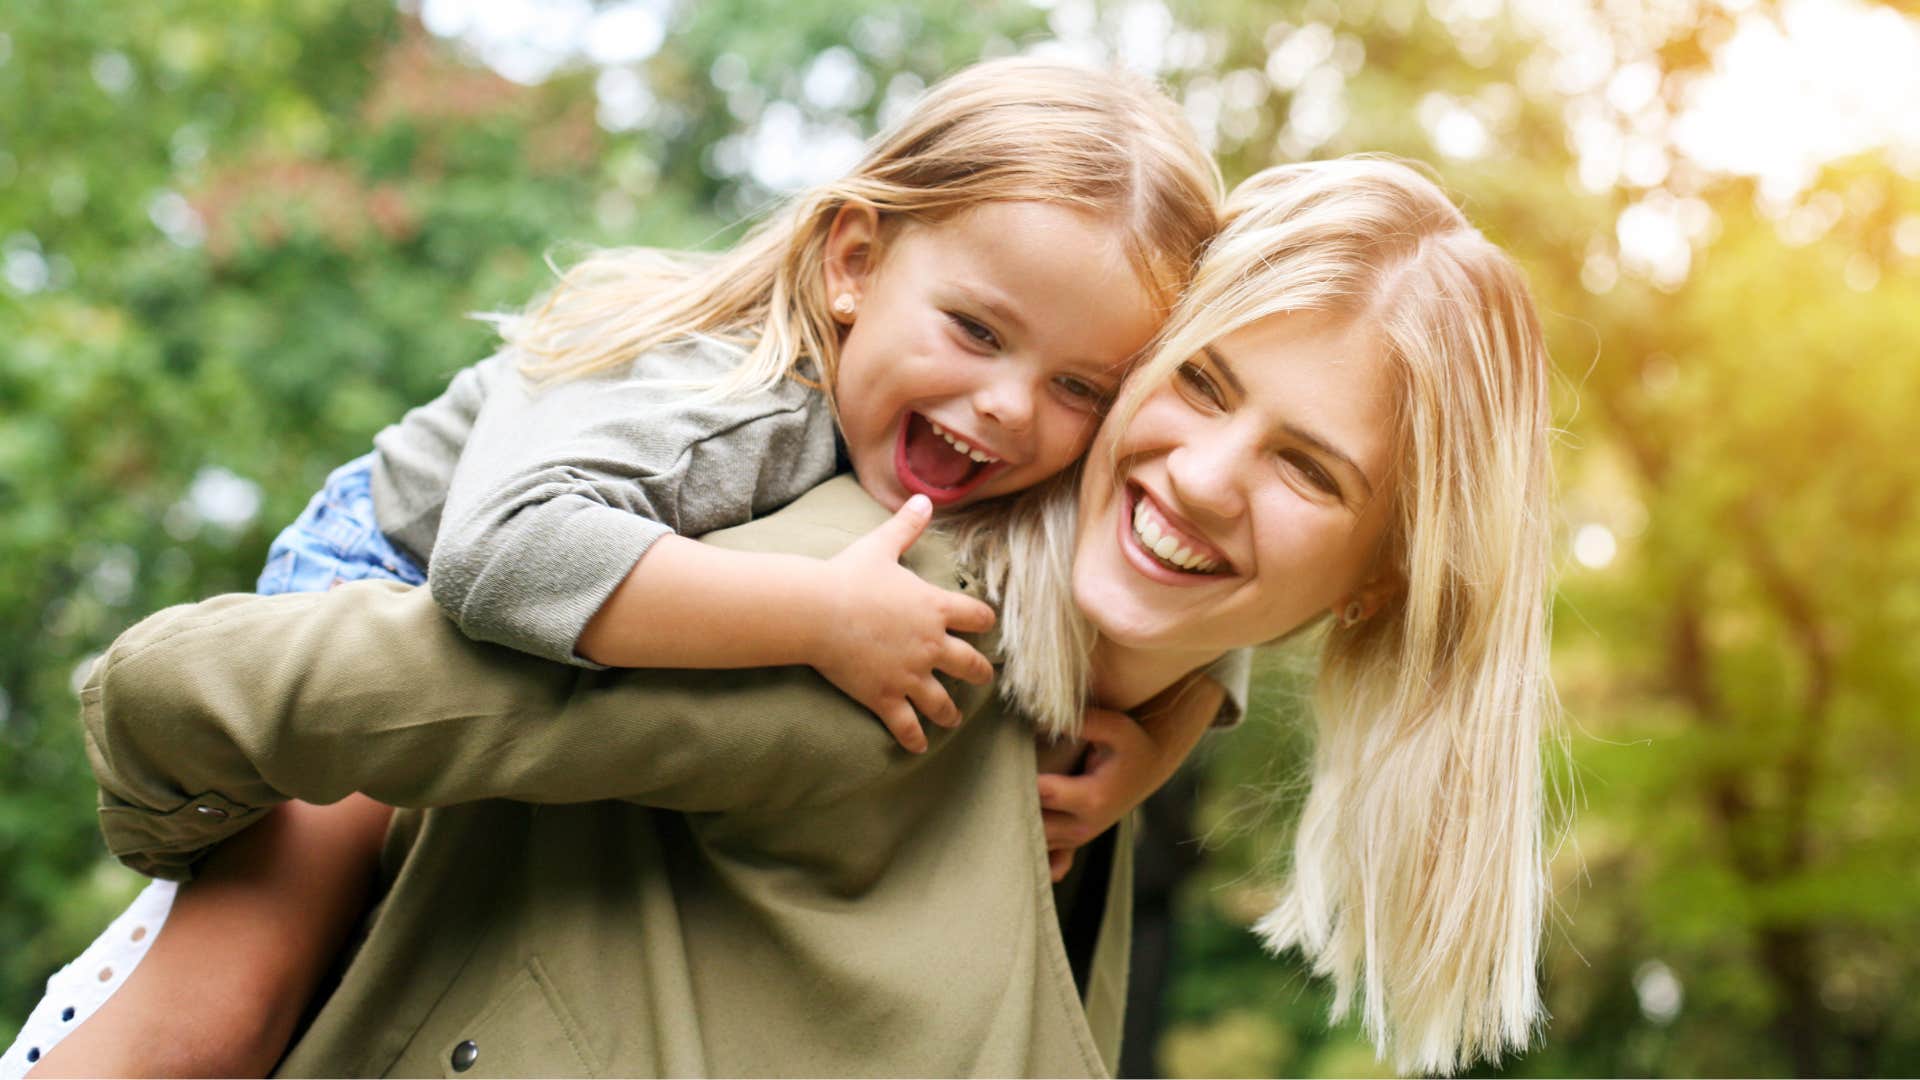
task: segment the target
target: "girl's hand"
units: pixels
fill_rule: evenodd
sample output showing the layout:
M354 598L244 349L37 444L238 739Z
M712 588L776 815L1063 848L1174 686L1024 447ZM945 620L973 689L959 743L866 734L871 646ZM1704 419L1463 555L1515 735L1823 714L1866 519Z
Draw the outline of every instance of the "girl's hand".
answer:
M1087 749L1078 773L1042 773L1037 780L1052 878L1056 883L1065 877L1076 849L1102 834L1169 779L1185 752L1170 753L1126 713L1089 706L1084 715L1082 733Z
M1083 763L1069 775L1041 774L1038 783L1052 879L1060 882L1070 869L1075 849L1103 833L1170 779L1217 717L1227 695L1224 687L1207 674L1198 673L1180 681L1139 707L1140 721L1125 713L1089 706L1083 717L1082 741L1088 746Z
M893 517L827 561L823 584L828 615L809 651L813 668L876 715L906 750L924 752L928 742L914 711L943 726L955 726L961 713L933 673L939 671L970 683L984 684L992 680L992 666L978 650L953 634L986 632L996 623L993 608L975 598L933 586L898 564L899 560L923 532L931 518L931 504L924 496L914 495Z

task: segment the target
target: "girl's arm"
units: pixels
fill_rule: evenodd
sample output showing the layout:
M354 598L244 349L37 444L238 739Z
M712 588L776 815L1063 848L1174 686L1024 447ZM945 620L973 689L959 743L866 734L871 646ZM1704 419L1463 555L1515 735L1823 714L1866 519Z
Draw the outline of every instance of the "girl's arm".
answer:
M290 802L213 851L200 865L195 881L182 887L149 952L114 996L43 1058L29 1076L265 1076L279 1061L321 978L331 969L368 903L391 809L357 794L328 807Z
M431 552L425 566L434 598L466 635L564 663L591 666L578 644L587 624L659 541L696 536L749 521L791 502L838 471L835 428L823 394L791 381L748 396L696 394L694 385L711 385L733 372L738 356L715 343L691 343L648 351L628 369L528 386L514 366L518 354L510 350L484 368L487 390L437 503L417 509L435 520L430 541L414 550ZM397 512L380 526L411 535ZM678 627L666 623L658 629L668 639Z
M982 601L929 584L898 563L927 525L932 509L925 497L916 495L885 523L827 561L785 554L727 550L668 534L654 543L588 624L575 646L580 656L609 667L732 669L807 663L880 718L903 746L918 753L927 746L914 709L944 727L959 722L959 711L933 673L938 670L976 685L991 681L992 667L982 654L951 632L985 632L993 627L994 612Z
M210 845L249 826L265 807L293 798L327 804L356 791L395 806L428 807L494 797L555 804L621 798L685 812L814 804L857 789L893 766L899 751L863 710L804 669L782 667L733 672L661 670L591 673L464 637L423 590L356 581L324 593L227 596L155 614L122 634L95 665L79 696L90 761L101 787L100 827L114 855L151 877L184 878ZM847 478L826 485L775 515L707 539L736 549L830 556L887 517ZM948 588L959 584L950 549L935 536L909 550L905 562L926 579ZM970 710L992 699L986 689L960 685L954 698Z
M913 536L901 536L895 549L824 569L811 560L706 553L685 538L741 524L796 499L839 470L835 424L824 394L792 379L747 396L699 394L693 387L716 384L734 371L738 354L711 341L649 350L626 368L529 387L511 365L512 351L483 365L475 380L488 385L439 503L429 511L437 523L426 545L398 511L382 524L431 548L427 581L437 602L468 636L564 663L615 667L737 669L808 663L875 714L911 749L925 747L915 708L937 722L953 723L956 712L935 671L973 681L990 677L986 660L947 631L985 630L992 620L985 606L922 586L891 565ZM913 513L923 526L929 508Z

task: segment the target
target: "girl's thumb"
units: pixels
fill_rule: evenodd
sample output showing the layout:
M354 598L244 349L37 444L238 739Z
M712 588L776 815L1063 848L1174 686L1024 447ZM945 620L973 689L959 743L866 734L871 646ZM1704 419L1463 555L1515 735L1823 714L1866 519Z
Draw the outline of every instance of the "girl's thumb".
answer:
M930 499L923 494L913 494L890 519L876 530L883 538L889 554L898 557L913 545L925 530L932 517L932 505Z

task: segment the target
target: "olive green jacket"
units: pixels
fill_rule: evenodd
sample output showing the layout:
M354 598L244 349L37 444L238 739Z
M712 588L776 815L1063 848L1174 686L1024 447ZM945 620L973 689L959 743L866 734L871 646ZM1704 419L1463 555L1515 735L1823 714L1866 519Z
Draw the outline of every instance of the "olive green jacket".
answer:
M932 728L926 755L906 755L872 717L805 667L722 672L588 672L465 639L421 590L359 583L322 594L228 596L159 613L121 636L96 666L81 695L89 754L101 784L101 826L115 855L147 874L182 879L205 849L288 797L326 803L357 790L399 807L436 808L398 816L385 853L390 887L342 981L280 1067L285 1075L1105 1075L1117 1059L1130 915L1130 845L1124 835L1075 910L1092 914L1068 935L1089 946L1084 1005L1068 958L1047 873L1030 732L976 687L953 687L967 720L951 733ZM886 516L845 478L768 518L709 539L741 548L829 555ZM929 536L910 553L909 566L936 584L960 585L948 546Z

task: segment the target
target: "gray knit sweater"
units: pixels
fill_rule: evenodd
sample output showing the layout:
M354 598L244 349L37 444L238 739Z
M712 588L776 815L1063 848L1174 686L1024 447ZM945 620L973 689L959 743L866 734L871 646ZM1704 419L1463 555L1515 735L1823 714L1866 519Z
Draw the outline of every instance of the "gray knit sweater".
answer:
M772 512L836 473L835 425L823 394L790 379L763 393L717 400L700 392L733 369L738 355L718 343L686 342L651 350L628 366L599 375L561 380L535 391L517 369L518 354L508 349L457 374L445 392L376 435L372 493L382 532L426 567L434 598L468 636L555 660L591 667L573 649L587 623L653 542L670 532L696 536Z

